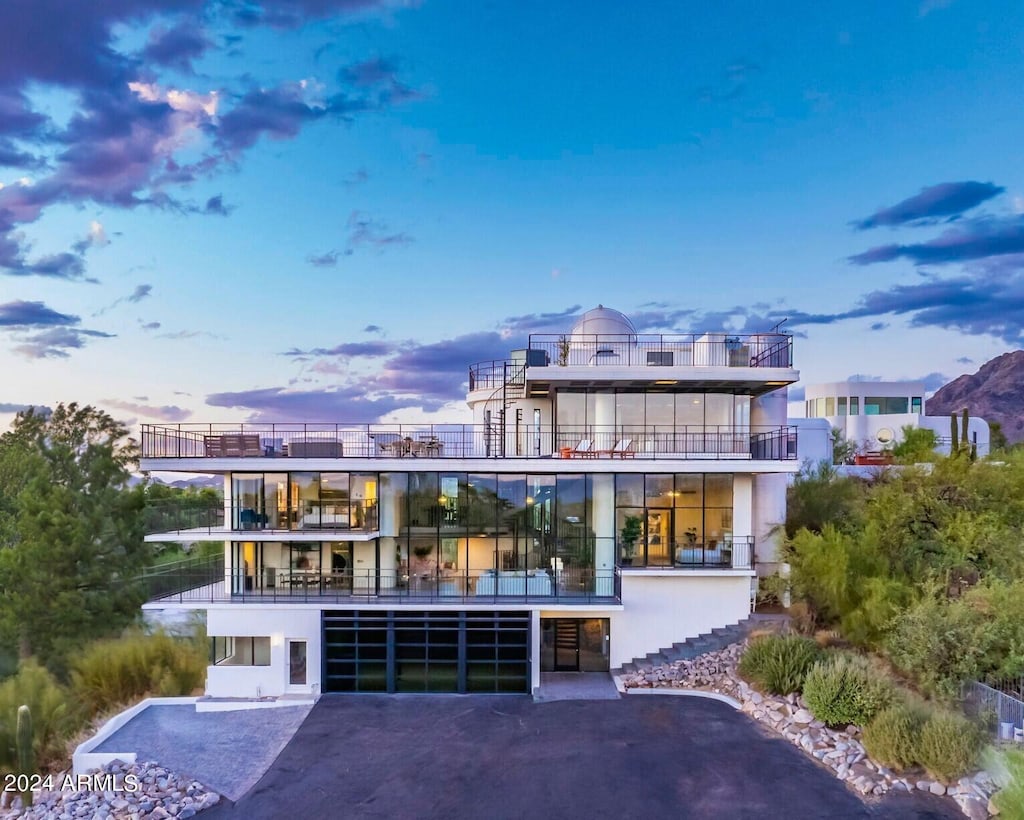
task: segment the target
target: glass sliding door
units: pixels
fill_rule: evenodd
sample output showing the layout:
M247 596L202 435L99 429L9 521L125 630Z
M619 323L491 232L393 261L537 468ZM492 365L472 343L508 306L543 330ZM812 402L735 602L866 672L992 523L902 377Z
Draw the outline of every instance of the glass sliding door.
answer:
M267 523L267 517L264 510L264 476L260 474L233 474L232 479L232 528L243 530L264 529Z

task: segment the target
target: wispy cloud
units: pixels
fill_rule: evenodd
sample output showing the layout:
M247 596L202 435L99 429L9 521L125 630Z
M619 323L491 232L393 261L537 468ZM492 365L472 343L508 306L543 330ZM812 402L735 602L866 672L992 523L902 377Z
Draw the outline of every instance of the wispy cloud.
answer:
M312 356L372 357L380 357L392 354L401 348L400 344L384 341L367 341L363 342L345 342L330 348L315 348L308 350L302 350L294 348L281 354L289 357Z
M181 422L192 416L192 411L173 405L165 405L159 406L108 398L102 400L102 403L109 407L147 417L169 422Z
M307 262L315 267L335 267L341 254L338 250L333 249L323 254L310 254L306 259Z
M858 265L868 265L905 258L917 265L933 264L938 265L984 259L996 256L1024 253L1024 215L1009 215L998 217L980 217L962 220L936 238L922 243L881 245L849 257L849 261Z
M0 327L14 327L18 328L48 326L71 325L79 323L81 318L74 315L60 313L47 306L42 302L34 301L13 301L0 304Z
M879 210L870 216L852 223L859 231L883 226L890 226L935 224L937 220L957 216L1005 192L1005 188L989 182L962 181L943 183L924 188L919 193L896 204Z
M720 102L736 99L745 93L753 77L760 73L762 69L759 65L749 60L740 58L732 61L724 66L713 83L697 88L696 95L699 101L706 102Z
M32 359L67 358L70 350L75 350L83 348L89 338L113 338L115 334L73 327L56 327L36 333L28 334L21 339L21 343L14 346L13 351L21 356Z
M370 396L362 385L353 387L315 390L290 390L284 387L274 387L235 392L214 393L205 397L208 406L246 410L251 412L250 421L319 421L356 423L373 421L397 410L412 407L438 409L442 403L432 399L403 398L392 395Z
M141 284L136 286L132 293L114 300L113 302L93 314L94 317L102 315L122 304L138 304L151 295L153 288L152 284Z
M371 247L380 251L390 247L400 247L410 244L415 240L408 233L392 231L385 223L373 219L358 211L351 211L346 224L348 231L347 250L348 254L361 247Z

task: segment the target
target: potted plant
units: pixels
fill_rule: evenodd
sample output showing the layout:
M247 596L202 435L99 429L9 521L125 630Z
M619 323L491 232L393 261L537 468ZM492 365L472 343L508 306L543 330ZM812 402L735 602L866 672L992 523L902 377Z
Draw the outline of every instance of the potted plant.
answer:
M559 366L565 367L568 363L570 353L571 345L569 338L563 334L558 341L558 357L557 362Z
M621 555L620 560L622 566L631 566L635 555L636 548L636 544L642 534L642 521L639 516L627 515L624 520L623 526L620 532Z

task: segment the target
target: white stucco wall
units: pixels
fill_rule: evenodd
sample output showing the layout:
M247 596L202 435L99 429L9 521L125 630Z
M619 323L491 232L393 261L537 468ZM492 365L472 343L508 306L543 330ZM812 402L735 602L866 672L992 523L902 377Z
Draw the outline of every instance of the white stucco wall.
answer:
M207 631L209 636L271 637L271 662L269 666L230 666L220 665L208 667L206 694L215 697L257 697L257 692L264 696L276 696L291 692L313 693L315 687L319 691L321 672L321 610L283 605L261 607L257 605L246 604L209 609L207 615ZM305 686L289 686L288 681L288 666L287 643L289 639L305 640L307 644L307 682Z
M632 660L710 630L738 622L750 615L750 573L656 572L624 572L622 578L622 610L606 614L588 613L580 617L610 617L610 661L613 668Z

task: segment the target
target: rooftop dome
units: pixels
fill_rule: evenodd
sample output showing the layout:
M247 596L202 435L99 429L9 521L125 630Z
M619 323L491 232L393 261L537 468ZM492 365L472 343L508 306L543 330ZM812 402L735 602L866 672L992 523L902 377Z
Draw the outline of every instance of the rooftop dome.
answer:
M587 311L572 328L570 335L575 336L592 338L596 336L602 336L617 337L621 340L623 336L627 336L635 342L636 330L631 321L619 311L599 305L597 308Z

